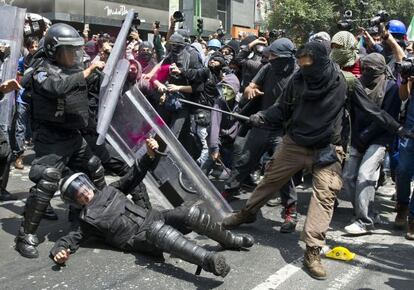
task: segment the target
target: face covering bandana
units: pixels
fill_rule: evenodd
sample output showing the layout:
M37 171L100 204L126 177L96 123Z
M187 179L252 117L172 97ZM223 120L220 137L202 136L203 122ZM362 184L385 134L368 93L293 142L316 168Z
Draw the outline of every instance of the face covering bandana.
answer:
M148 52L140 52L138 55L137 59L140 61L141 60L145 62L149 62L151 60L152 56L152 54Z
M226 101L229 101L235 98L236 95L232 88L227 85L223 85L223 96Z
M292 58L278 58L270 60L269 61L272 67L272 69L275 74L282 75L288 74L292 72L294 67L294 59Z
M229 54L230 55L224 55L224 58L227 65L231 64L230 63L233 59L233 55Z
M341 67L349 67L354 65L356 61L357 55L357 54L356 50L347 49L341 48L333 48L331 51L330 55L331 59L335 62Z
M175 54L178 54L182 52L184 48L184 46L180 45L171 45L170 48L171 48L171 52Z

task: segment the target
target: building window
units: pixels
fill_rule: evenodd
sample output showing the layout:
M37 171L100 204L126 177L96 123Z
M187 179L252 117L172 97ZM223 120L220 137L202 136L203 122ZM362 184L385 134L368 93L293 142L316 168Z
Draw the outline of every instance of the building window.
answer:
M229 5L229 1L227 0L217 0L217 20L218 18L221 22L225 31L229 31L228 26L228 17Z

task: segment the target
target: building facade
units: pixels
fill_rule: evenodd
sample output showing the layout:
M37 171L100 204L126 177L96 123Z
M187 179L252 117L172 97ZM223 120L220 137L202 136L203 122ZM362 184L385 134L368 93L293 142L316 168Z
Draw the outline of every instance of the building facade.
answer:
M37 13L48 18L53 22L66 22L72 24L80 30L84 23L89 24L92 30L107 29L115 29L122 24L122 20L131 8L139 13L139 17L143 20L140 29L151 31L152 23L156 21L160 21L162 32L168 29L169 16L175 10L191 7L189 11L187 8L186 18L194 20L189 22L194 28L195 19L199 17L203 18L204 22L204 35L214 32L222 25L224 30L230 31L233 24L253 28L255 19L255 4L257 0L142 0L115 0L109 1L97 0L15 0L10 2L15 6L27 8L27 12ZM196 8L201 16L198 15L192 7ZM192 11L193 15L189 15Z

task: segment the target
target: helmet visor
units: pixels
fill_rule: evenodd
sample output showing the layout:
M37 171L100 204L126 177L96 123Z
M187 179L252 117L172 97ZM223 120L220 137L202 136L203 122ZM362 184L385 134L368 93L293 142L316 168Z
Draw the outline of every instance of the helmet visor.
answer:
M69 68L82 67L83 61L83 54L82 47L80 46L59 46L57 50L56 59L57 63L62 66Z
M64 200L76 205L81 206L88 204L92 200L94 196L95 187L89 179L85 174L79 173L81 174L75 174L68 178L64 184L62 185L61 192L62 197Z

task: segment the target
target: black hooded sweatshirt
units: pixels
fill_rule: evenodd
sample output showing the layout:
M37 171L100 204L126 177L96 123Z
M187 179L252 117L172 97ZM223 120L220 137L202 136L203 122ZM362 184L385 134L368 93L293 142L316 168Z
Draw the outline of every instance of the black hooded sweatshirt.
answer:
M341 145L341 137L343 117L346 103L350 106L356 106L365 112L369 118L394 133L398 130L399 124L390 116L369 100L369 99L358 80L354 91L346 98L347 86L346 81L338 66L329 59L326 48L318 42L307 43L298 53L299 57L304 54L311 56L314 63L309 67L300 69L292 78L283 94L273 106L266 110L259 113L265 123L277 125L284 124L287 129L287 134L296 143L301 146L318 149L330 144Z

